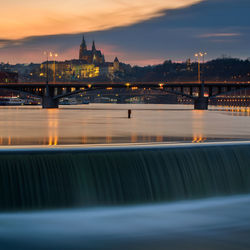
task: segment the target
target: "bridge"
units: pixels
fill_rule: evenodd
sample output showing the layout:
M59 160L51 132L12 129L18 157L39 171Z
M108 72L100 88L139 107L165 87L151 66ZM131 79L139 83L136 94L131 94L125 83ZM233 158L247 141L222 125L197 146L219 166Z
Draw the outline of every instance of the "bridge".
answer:
M187 97L194 100L194 109L200 110L204 110L208 109L208 101L219 96L229 94L235 91L250 89L250 82L202 82L202 83L192 82L123 82L115 83L103 82L105 83L98 82L94 83L88 82L68 82L46 83L41 82L35 83L36 82L26 83L0 83L0 88L29 94L38 97L42 99L42 108L58 108L60 99L66 97L88 91L107 89L107 90L124 88L133 90L138 89L163 91L165 93L173 94Z

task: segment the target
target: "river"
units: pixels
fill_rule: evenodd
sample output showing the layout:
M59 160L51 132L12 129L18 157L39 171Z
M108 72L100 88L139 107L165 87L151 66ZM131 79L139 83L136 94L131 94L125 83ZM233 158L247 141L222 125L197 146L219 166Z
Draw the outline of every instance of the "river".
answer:
M44 110L39 107L0 107L0 250L7 250L79 250L83 249L98 250L128 250L199 250L210 249L223 250L250 249L250 166L250 108L214 107L207 111L194 111L191 106L175 105L91 104L76 106L64 106L60 109ZM132 109L132 119L127 118L128 109Z
M243 140L250 139L250 108L225 108L215 107L207 111L201 111L193 110L193 105L153 105L131 104L89 104L91 105L68 106L63 106L59 109L44 110L39 107L34 106L26 107L0 107L0 145L4 146L17 145L45 145L43 146L62 145L104 144L117 143L155 143L178 142L199 142L225 140ZM132 109L132 118L128 120L128 109Z

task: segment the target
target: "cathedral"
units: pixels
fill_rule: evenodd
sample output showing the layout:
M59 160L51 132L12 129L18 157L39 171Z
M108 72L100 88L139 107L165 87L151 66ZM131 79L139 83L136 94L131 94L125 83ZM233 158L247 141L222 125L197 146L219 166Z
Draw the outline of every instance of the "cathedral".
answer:
M91 64L100 65L105 63L105 59L103 54L102 54L100 50L96 50L95 44L94 40L92 46L92 50L88 50L87 47L84 37L83 35L83 39L81 45L80 44L79 60L81 60L85 61L89 64Z
M69 81L73 81L85 79L90 78L111 79L111 80L118 76L118 72L124 72L124 64L120 63L117 57L115 57L114 61L110 62L105 62L105 58L101 51L96 49L94 40L90 51L89 49L88 51L84 36L81 44L79 54L79 59L74 59L62 62L57 62L53 61L47 62L42 63L40 67L41 71L41 76L46 75L46 70L48 66L50 70L55 72L55 78L61 80ZM1 79L1 73L0 75L0 81Z

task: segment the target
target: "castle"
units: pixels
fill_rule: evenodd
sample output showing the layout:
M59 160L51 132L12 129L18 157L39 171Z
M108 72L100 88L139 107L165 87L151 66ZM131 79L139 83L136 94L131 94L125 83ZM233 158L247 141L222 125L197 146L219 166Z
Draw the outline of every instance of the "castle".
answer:
M82 41L82 42L80 46L79 56L79 60L85 61L89 64L91 64L100 65L105 63L105 59L104 56L100 50L96 50L95 43L95 41L93 41L92 48L92 50L88 50L87 47L84 37L84 35Z
M61 62L50 61L48 64L49 69L55 72L54 75L55 79L62 80L69 80L67 81L76 80L80 80L88 78L95 78L99 77L105 79L107 78L112 79L115 77L115 73L123 70L122 66L119 61L117 57L115 58L113 62L105 62L105 58L101 51L96 49L95 43L93 40L92 49L88 51L84 35L80 46L79 55L79 59L74 59ZM44 76L46 73L47 62L41 64L41 76Z

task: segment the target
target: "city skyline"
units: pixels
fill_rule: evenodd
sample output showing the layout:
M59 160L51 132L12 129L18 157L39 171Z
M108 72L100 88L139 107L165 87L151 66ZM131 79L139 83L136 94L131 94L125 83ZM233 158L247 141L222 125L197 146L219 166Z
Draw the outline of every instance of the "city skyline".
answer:
M183 61L188 58L193 58L194 53L201 51L208 51L207 59L215 58L224 55L246 59L250 56L248 43L250 36L250 22L247 17L248 10L250 9L250 3L246 0L242 0L236 1L230 0L182 1L175 1L174 5L171 1L160 1L154 2L150 1L143 7L142 1L137 2L137 8L127 17L121 20L117 21L117 15L126 16L126 10L130 9L134 5L129 1L119 1L117 5L112 1L106 1L105 4L109 11L105 8L101 11L102 5L95 9L92 4L89 7L91 11L95 25L99 24L98 17L108 13L116 13L113 19L109 19L110 23L100 27L83 28L82 32L76 34L79 23L74 27L74 21L70 22L66 25L61 23L62 30L58 29L57 33L51 29L47 36L40 28L40 34L36 34L32 35L32 29L27 29L30 33L21 35L22 29L18 29L15 35L4 31L4 26L0 26L1 34L6 34L0 36L0 61L15 63L19 63L40 62L44 61L43 54L43 50L50 50L58 53L61 61L78 57L79 42L84 32L87 41L96 40L98 48L102 49L107 61L113 61L116 56L122 61L126 63L142 65L155 64L161 63L165 60L170 59L177 61ZM27 1L23 1L24 5L30 4L29 11L34 14L32 11L34 4ZM8 21L5 16L2 16L2 24L5 18L6 29ZM7 9L11 6L5 3L3 6ZM15 5L13 13L18 6L14 0ZM72 30L67 30L68 25ZM69 14L73 10L69 8ZM58 13L63 10L59 8ZM153 5L155 8L148 8ZM44 14L44 9L40 12ZM60 19L57 20L60 25ZM92 13L96 11L96 15ZM76 0L75 3L80 3Z

